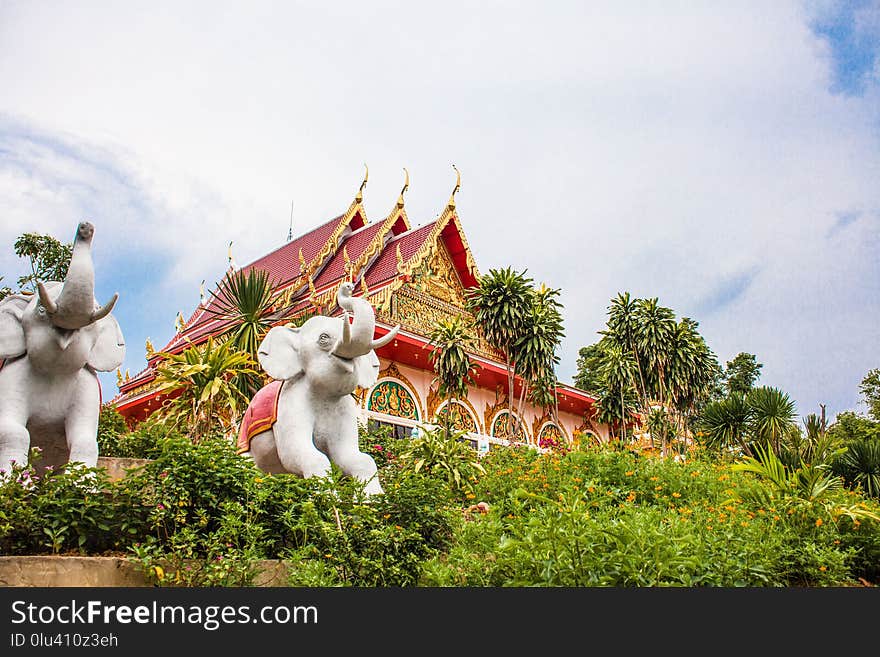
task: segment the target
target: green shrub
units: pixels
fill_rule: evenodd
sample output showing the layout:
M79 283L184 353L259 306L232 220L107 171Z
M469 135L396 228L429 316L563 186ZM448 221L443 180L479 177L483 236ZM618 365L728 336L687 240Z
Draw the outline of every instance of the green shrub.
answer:
M0 553L11 555L76 552L82 554L98 554L123 550L144 531L146 519L137 497L115 489L103 468L89 468L77 463L55 469L50 467L41 475L31 466L16 466L0 478ZM36 448L31 455L32 462L39 458Z

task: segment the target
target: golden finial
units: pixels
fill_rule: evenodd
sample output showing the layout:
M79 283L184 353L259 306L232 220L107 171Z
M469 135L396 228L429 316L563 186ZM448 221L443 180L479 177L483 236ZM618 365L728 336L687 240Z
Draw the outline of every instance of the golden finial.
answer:
M357 193L356 198L356 202L361 202L363 198L363 191L367 183L368 179L368 166L364 162L365 169L365 173L364 178Z
M200 305L205 305L206 300L205 293L205 279L202 279L199 289L200 293Z
M118 367L116 370L117 385L120 386L123 384L124 379L120 369Z
M182 333L185 328L185 320L180 310L177 315L175 325L178 333Z
M347 251L347 245L343 245L343 257L346 267L350 266L351 262L349 255Z
M404 268L404 262L403 257L401 251L400 243L398 243L396 249L397 268L398 272L402 272Z
M147 357L148 357L152 356L154 352L154 348L152 343L149 337L147 337L145 343L145 348Z
M404 168L405 176L405 182L401 190L397 203L398 207L402 208L404 205L404 193L408 190L409 182L409 176L408 172L406 168Z
M235 269L236 267L233 256L232 251L232 247L233 241L230 241L228 247L228 253L227 258L228 256L229 269Z
M130 374L128 369L127 368L125 375L125 380L127 383L130 379Z
M365 298L366 297L368 296L369 292L367 285L365 281L365 277L362 277L360 282L361 284L361 288L362 294Z
M301 273L305 271L306 267L306 261L305 261L302 249L300 247L298 256L300 267L300 271Z
M459 191L461 179L460 172L454 164L451 166L455 169L457 176L457 181L449 200L447 204L449 208L455 208L455 194Z

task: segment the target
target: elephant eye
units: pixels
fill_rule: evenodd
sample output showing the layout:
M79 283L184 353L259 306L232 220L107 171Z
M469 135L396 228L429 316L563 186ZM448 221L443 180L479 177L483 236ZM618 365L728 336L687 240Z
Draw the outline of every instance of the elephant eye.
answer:
M329 334L325 333L322 333L319 338L319 344L322 346L328 346L330 343L331 338L330 338Z
M38 314L43 315L45 315L45 310L44 306L40 303L38 303L36 309Z

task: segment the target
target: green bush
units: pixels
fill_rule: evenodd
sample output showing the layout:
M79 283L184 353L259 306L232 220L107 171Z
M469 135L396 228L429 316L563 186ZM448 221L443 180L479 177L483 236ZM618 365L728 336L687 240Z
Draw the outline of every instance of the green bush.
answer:
M140 536L145 526L145 515L137 497L114 489L103 468L88 468L80 464L69 464L61 468L48 467L43 474L38 474L33 466L14 466L10 473L2 473L0 480L0 553L10 555L54 553L100 554L124 551L132 540ZM32 463L40 457L36 448L31 455Z

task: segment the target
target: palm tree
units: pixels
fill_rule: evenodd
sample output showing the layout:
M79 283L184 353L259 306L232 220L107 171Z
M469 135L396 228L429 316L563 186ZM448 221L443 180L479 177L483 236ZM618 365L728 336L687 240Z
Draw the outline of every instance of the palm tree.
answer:
M721 449L735 445L739 446L746 455L750 457L754 455L750 448L747 436L750 414L744 396L734 394L726 398L708 403L703 409L699 422L700 430L707 435L707 445Z
M845 451L834 463L834 471L842 476L848 487L860 487L866 495L876 498L880 497L880 441L873 439L865 439L861 438L852 441L848 444Z
M561 343L564 333L561 310L562 306L557 299L561 291L543 285L534 289L531 296L531 306L522 335L514 343L516 369L523 381L519 404L519 417L523 417L523 407L527 394L539 406L553 409L554 419L558 414L556 407L556 385L555 368L559 361L556 351Z
M429 355L436 373L435 381L438 386L438 392L441 398L453 400L466 397L468 385L472 381L477 365L471 361L467 349L472 343L473 337L460 315L447 320L441 320L431 331L429 344L433 347ZM451 418L451 407L447 406L447 435Z
M767 386L762 386L751 390L746 397L746 403L749 408L750 417L749 424L753 438L771 446L774 452L779 456L781 439L794 427L796 418L795 405L788 395L779 389Z
M257 365L246 352L235 349L231 342L216 343L211 335L203 346L193 345L177 355L165 352L159 354L163 359L157 369L157 393L162 394L178 394L167 399L157 413L157 417L164 423L188 431L194 443L210 434L218 425L227 436L235 436L238 421L249 400L236 383L240 377L258 375Z
M207 305L207 312L229 323L223 334L228 336L235 348L248 354L256 363L258 347L272 325L271 317L274 310L274 285L267 272L257 269L230 271L218 285L217 291L212 294L218 303ZM264 378L258 372L257 375L240 377L241 391L252 396L261 386Z
M509 267L501 270L492 269L480 278L479 285L471 290L466 299L466 307L475 316L475 322L490 345L503 353L506 365L508 381L508 410L513 414L514 382L516 367L514 343L522 336L532 307L532 279L526 276L526 271L516 272Z
M599 414L598 419L602 422L618 425L621 429L621 440L626 441L626 428L628 423L637 407L637 390L635 384L636 364L632 354L615 341L610 340L602 349L603 356L600 373L603 386L599 392Z

